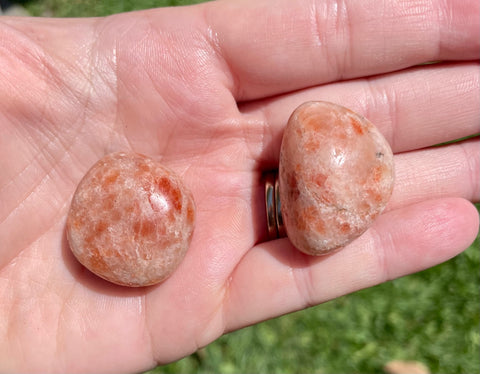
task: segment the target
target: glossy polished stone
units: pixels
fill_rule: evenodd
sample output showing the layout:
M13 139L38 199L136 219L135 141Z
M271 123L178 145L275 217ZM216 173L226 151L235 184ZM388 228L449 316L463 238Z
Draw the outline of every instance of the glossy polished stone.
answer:
M135 287L151 285L165 280L177 267L183 258L189 246L194 228L195 214L195 207L192 195L177 175L151 158L135 153L118 152L108 155L96 163L87 173L81 181L73 197L67 221L67 237L73 254L88 269L99 276L116 284Z
M363 117L341 106L326 102L306 102L295 110L289 120L283 136L280 155L279 175L282 215L288 237L294 246L302 252L313 255L321 255L329 253L348 244L368 229L376 218L384 209L392 193L394 178L393 154L388 143L373 124Z

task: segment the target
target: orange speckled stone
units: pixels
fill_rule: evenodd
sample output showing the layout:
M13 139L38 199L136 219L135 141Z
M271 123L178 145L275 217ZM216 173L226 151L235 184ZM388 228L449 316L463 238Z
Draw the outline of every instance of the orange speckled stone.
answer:
M363 117L341 106L326 102L306 102L294 111L285 130L281 147L279 171L280 191L283 218L288 237L294 246L304 253L315 255L325 254L347 245L370 227L374 220L384 209L392 193L394 178L393 154L388 143L372 123Z
M177 267L183 258L189 246L194 228L195 214L195 207L192 195L176 174L152 159L136 153L119 152L107 155L95 164L82 179L73 197L67 221L67 237L73 254L88 269L99 276L116 284L134 287L151 285L165 280Z

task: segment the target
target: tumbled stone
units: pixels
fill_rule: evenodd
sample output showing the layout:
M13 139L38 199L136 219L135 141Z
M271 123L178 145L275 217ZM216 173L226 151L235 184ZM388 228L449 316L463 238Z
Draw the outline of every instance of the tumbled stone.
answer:
M393 360L384 365L384 369L385 373L390 374L430 374L430 370L426 365L421 362L415 361L411 361Z
M394 178L393 154L388 143L372 123L363 117L342 106L326 102L307 102L295 110L289 120L284 133L281 147L279 168L280 196L283 218L288 237L294 246L301 251L313 255L320 255L328 253L346 245L362 234L384 209L392 193Z
M116 284L135 287L151 285L165 280L177 267L183 258L189 246L194 228L195 214L195 207L192 195L175 173L152 159L136 153L119 152L108 155L96 163L87 173L81 181L73 197L67 221L67 236L73 255L88 269L99 276Z

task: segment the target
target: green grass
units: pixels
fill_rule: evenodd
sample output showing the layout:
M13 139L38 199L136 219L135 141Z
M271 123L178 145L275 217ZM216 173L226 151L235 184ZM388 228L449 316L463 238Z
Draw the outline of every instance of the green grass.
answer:
M57 17L84 17L103 16L115 13L158 7L188 5L202 2L202 0L25 0L19 2L23 4L29 11L33 15L38 16L45 14L51 15Z
M343 297L322 305L265 322L224 336L198 352L175 363L158 367L149 373L382 373L383 364L394 359L417 360L426 364L433 373L455 374L466 373L471 374L480 373L480 247L478 237L474 244L462 254L446 263L425 271ZM162 6L183 5L201 1L181 0L32 0L22 2L33 15L49 14L60 17L99 16L120 12Z

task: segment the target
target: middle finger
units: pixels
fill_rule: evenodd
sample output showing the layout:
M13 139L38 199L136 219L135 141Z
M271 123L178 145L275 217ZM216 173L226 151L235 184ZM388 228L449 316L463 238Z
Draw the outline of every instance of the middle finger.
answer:
M260 165L270 168L277 166L283 130L292 111L303 102L313 100L321 100L333 102L347 107L365 116L380 130L396 153L417 149L475 134L480 132L480 98L479 83L480 71L478 62L459 64L422 66L396 73L366 79L362 79L316 87L269 99L243 104L239 110L253 123L261 123L264 128L262 140L258 140L258 132L252 132L252 138L246 141L252 145L253 156Z

